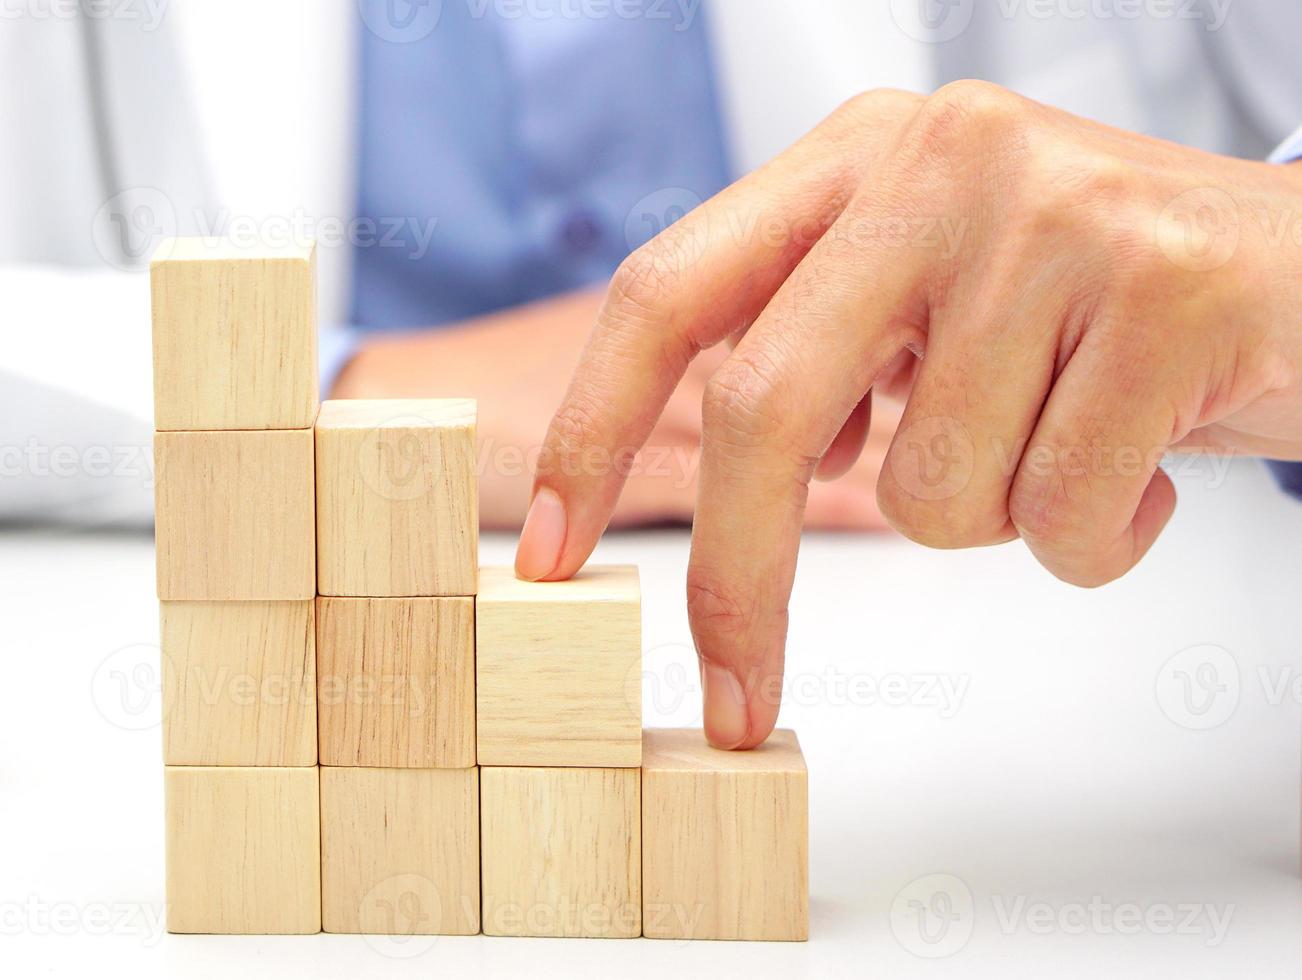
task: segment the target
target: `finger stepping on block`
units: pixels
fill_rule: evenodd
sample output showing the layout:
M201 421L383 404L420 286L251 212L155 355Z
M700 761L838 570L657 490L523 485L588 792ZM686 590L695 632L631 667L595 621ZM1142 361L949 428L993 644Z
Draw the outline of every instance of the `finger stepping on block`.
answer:
M478 550L478 495L474 400L469 399L327 401L322 405L316 428L317 501L319 591L321 595L366 597L463 596L476 593Z
M808 936L808 872L807 771L796 737L790 730L776 730L762 746L747 752L729 752L710 748L700 730L648 730L645 735L642 781L643 887L643 932L647 938L741 940L806 940Z
M300 429L311 428L319 400L315 288L315 247L309 244L271 248L262 243L250 248L222 239L180 238L161 242L151 262L155 411L155 423L158 430Z
M314 598L316 590L312 431L304 430L256 432L160 432L155 434L157 587L160 600L289 600Z
M476 768L456 769L325 768L321 770L323 928L326 932L395 935L476 934L480 924L479 772Z
M487 767L481 770L483 930L487 935L607 938L634 938L641 933L641 861L639 837L639 772L635 769Z
M163 694L164 760L169 765L271 766L313 766L317 763L316 650L313 601L265 602L164 602L160 604Z
M536 583L520 581L509 568L483 568L477 600L477 755L480 765L534 765L636 768L641 762L641 630L639 579L635 566L587 566L569 581Z
M255 934L304 934L320 932L320 824L318 768L167 767L165 771L167 895L167 928L172 933Z
M475 703L474 598L464 597L419 598L317 598L318 705L321 765L417 768L462 768L475 765Z

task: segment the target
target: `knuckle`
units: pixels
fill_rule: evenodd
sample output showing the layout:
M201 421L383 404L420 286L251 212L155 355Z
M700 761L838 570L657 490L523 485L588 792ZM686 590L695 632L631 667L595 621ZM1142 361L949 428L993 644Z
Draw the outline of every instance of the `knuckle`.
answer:
M937 90L920 105L912 125L912 138L926 150L948 154L960 150L987 145L992 140L1013 140L1020 134L1027 121L1029 102L1000 86L981 81L963 80L950 83Z
M789 619L789 608L784 604L771 609L758 607L753 592L732 585L712 568L693 564L688 570L686 588L687 607L692 630L702 651L713 655L733 653L744 656L753 652L752 637L767 630L775 631L775 635L785 635Z
M913 501L912 496L897 479L892 476L889 463L883 467L882 476L878 481L877 492L878 509L890 525L905 537L918 543L927 543L920 538L924 535L918 524L915 511L911 505Z
M1066 479L1061 473L1027 476L1024 471L1019 473L1009 494L1009 517L1021 536L1031 542L1045 542L1059 548L1080 549L1082 544L1087 543L1089 529L1086 509L1083 503L1072 496Z
M1115 568L1108 550L1095 532L1088 511L1081 502L1072 499L1063 481L1028 481L1019 479L1009 497L1009 512L1012 523L1046 568L1063 582L1084 588L1096 588L1117 579L1126 570Z
M665 307L678 275L675 264L667 254L666 246L657 238L633 251L618 266L610 281L608 305L638 317L643 317Z
M959 549L985 546L1006 539L1007 515L1003 510L967 500L964 495L941 501L922 500L907 490L899 481L889 478L878 481L878 506L883 515L902 535L918 544L937 549Z
M749 607L730 591L720 578L712 572L692 566L687 575L687 605L690 621L695 629L705 629L717 635L740 635L749 619Z
M888 88L877 88L858 93L842 102L832 114L832 118L839 121L843 120L857 128L866 122L874 122L902 117L917 110L926 97L907 91Z
M738 448L753 448L770 443L783 432L782 412L776 407L781 394L770 379L772 372L765 371L752 359L735 354L707 381L702 402L702 425L707 438Z
M601 444L602 431L595 408L596 402L574 391L555 414L550 425L548 445L553 452L563 460L579 455L587 447Z
M1065 583L1081 588L1094 589L1105 585L1121 577L1125 570L1118 570L1105 563L1101 557L1089 556L1076 556L1069 561L1056 563L1046 566L1053 575Z

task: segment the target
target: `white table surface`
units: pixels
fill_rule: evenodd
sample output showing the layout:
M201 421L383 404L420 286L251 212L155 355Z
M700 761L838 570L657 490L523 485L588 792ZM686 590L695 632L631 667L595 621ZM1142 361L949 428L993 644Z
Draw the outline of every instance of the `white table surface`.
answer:
M795 679L782 721L799 732L811 771L811 941L805 945L449 938L381 951L362 937L187 937L162 934L162 811L152 544L146 537L0 532L0 609L4 630L0 703L0 972L7 976L126 977L695 976L710 970L751 977L910 976L1296 976L1302 961L1302 883L1299 879L1299 749L1302 733L1302 506L1279 495L1256 466L1240 463L1225 479L1203 464L1176 476L1182 502L1169 532L1137 572L1102 591L1074 591L1039 571L1019 544L968 553L935 553L886 537L809 537L792 606L789 672ZM686 532L612 535L599 557L643 566L648 723L691 724L699 709L682 596ZM512 541L491 535L482 544L485 562L508 561Z

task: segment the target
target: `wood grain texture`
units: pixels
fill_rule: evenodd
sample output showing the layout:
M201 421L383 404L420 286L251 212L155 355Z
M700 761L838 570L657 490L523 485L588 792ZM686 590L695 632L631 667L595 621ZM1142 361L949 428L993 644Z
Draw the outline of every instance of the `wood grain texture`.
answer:
M158 430L298 429L311 427L318 404L315 246L244 247L222 240L187 238L164 241L151 262L155 411L155 425Z
M641 628L638 572L635 566L588 566L570 581L540 583L520 582L508 568L482 569L477 609L477 756L481 765L539 765L601 767L637 767L641 760Z
M486 767L481 770L483 930L488 935L632 938L641 934L640 784L637 769L610 769Z
M319 722L321 765L414 768L464 768L475 764L474 599L469 597L413 598L351 598L321 597L317 599Z
M164 760L169 765L249 766L315 766L317 759L316 666L313 601L275 602L164 602L160 604L160 632L162 653Z
M479 782L477 769L429 769L325 768L321 769L323 927L326 932L395 935L441 934L464 935L478 933L480 917L479 844Z
M474 401L469 399L393 399L389 400L325 401L316 425L319 590L321 595L366 597L459 596L476 594L478 553L478 491Z
M318 768L167 767L165 771L168 931L175 933L251 934L306 934L320 931L320 837Z
M643 842L643 932L648 938L801 941L808 939L808 858L807 771L793 732L778 730L760 747L747 752L727 752L710 748L700 730L647 730L642 773Z
M280 600L307 599L315 596L314 491L312 436L311 430L251 432L160 432L155 435L156 518L155 522L158 598L165 600Z

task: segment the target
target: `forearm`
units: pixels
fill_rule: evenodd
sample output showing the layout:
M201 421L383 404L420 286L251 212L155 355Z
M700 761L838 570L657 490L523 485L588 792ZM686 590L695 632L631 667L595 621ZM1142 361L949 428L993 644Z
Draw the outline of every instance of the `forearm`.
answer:
M532 345L576 353L598 309L601 294L592 290L581 290L448 326L362 335L350 359L335 378L331 398L418 397L452 393L477 397L486 384L495 388L499 378L513 376L538 388L553 390L556 398L562 393L568 368L559 371L553 379L530 368L537 363L536 354L530 355Z

